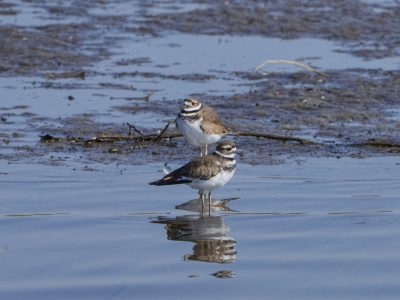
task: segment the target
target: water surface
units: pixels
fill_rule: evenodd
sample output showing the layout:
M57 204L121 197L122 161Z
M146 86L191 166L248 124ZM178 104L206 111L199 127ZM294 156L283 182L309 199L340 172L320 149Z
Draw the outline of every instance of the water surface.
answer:
M185 209L173 209L197 198L196 192L185 186L158 187L148 186L147 182L161 176L161 164L140 166L90 165L98 171L85 171L79 166L50 166L11 164L1 163L0 170L1 201L0 294L3 299L69 299L74 298L97 299L162 299L218 297L223 299L264 298L283 299L396 299L400 291L397 282L399 271L396 266L400 263L399 246L400 219L398 206L399 160L394 158L372 158L363 160L341 159L314 159L273 166L253 166L241 164L232 183L214 193L215 200L238 198L216 208L211 217L201 217L195 212L196 202Z

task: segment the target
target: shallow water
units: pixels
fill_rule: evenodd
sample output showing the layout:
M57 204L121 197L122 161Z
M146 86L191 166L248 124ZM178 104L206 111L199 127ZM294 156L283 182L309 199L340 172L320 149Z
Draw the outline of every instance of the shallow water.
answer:
M3 94L2 107L9 108L18 105L27 105L29 112L48 118L68 117L84 113L93 114L93 119L102 122L114 122L129 120L137 125L145 127L162 127L166 120L162 115L150 118L142 114L129 115L114 108L133 102L125 99L135 97L139 98L151 94L151 102L161 102L165 100L182 99L192 94L226 95L250 91L249 81L235 76L235 72L251 72L265 60L299 60L306 64L311 64L319 70L342 70L348 68L383 69L390 70L397 69L400 64L400 57L395 57L365 61L360 58L335 51L342 49L332 41L308 38L289 40L251 36L216 36L177 34L159 38L134 38L126 34L119 34L124 41L114 49L111 57L88 69L88 74L85 80L75 79L44 80L39 77L0 78L0 88ZM302 70L298 67L285 64L268 64L260 72L293 72ZM211 77L204 80L182 80L173 76L189 75L194 73ZM148 59L146 63L120 65L117 63L141 58ZM70 95L74 100L67 100ZM145 74L155 74L150 76Z
M189 187L175 186L162 188L149 186L147 182L161 176L161 164L138 166L90 165L98 171L84 171L81 166L68 165L63 167L1 163L0 187L1 192L0 297L6 299L69 299L73 297L89 299L123 299L127 298L152 299L163 299L216 297L224 299L260 298L289 299L397 299L399 291L398 279L400 218L398 204L399 160L394 158L373 158L363 160L341 159L315 159L273 166L253 166L241 164L232 183L214 193L217 200L239 197L214 210L212 217L201 218L195 211L196 203L185 210L178 210L173 208L197 197Z
M40 158L20 155L14 159L0 161L0 299L200 299L209 298L232 299L398 299L400 213L398 192L400 160L396 156L362 159L282 157L282 165L239 165L233 181L213 194L216 201L211 217L199 217L197 193L186 186L154 187L146 183L162 176L162 161L145 165L121 165L122 157L108 157L107 164L96 164L82 153L90 150L55 152L50 147L40 165ZM234 72L250 72L265 59L296 60L313 66L322 71L355 68L397 70L400 64L399 57L365 60L340 52L342 45L331 41L308 38L285 40L255 36L214 36L167 33L162 37L136 36L113 28L105 35L116 40L107 59L83 70L87 72L85 80L77 78L53 80L43 77L0 77L1 103L1 134L0 155L15 154L19 147L31 147L34 156L42 126L62 129L66 118L90 113L92 119L119 128L125 122L152 129L163 127L168 117L161 113L121 111L116 106L136 103L122 98L143 97L154 91L149 104L160 105L166 100L178 100L191 94L224 95L247 92L251 88L248 81L237 76ZM16 15L0 16L0 24L26 27L87 22L91 15L125 15L140 19L145 14L192 10L207 5L186 3L175 5L169 1L146 7L145 2L139 7L125 1L114 1L87 8L87 14L74 14L66 18L48 12L40 4L17 1ZM299 68L289 65L267 65L263 72L297 72ZM399 120L398 107L390 107L388 112L390 119ZM204 79L186 79L189 74L206 75ZM303 137L311 138L314 132L304 127ZM338 140L323 138L326 143Z

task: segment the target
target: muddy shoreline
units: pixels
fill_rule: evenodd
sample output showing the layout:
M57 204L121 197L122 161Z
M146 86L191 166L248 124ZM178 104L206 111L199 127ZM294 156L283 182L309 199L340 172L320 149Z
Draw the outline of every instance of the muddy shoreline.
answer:
M310 36L342 42L346 47L345 51L368 59L399 55L399 32L392 29L400 27L400 8L394 1L391 5L387 3L366 3L362 1L342 1L328 0L313 2L303 0L289 1L282 1L278 0L265 2L236 0L221 2L206 9L199 9L183 14L165 14L158 16L151 17L145 22L151 26L190 33L258 35L288 39Z
M135 13L128 15L111 10L101 0L85 3L70 1L64 6L54 6L48 1L37 2L33 7L40 10L40 26L26 26L5 22L0 29L0 38L8 41L0 46L2 58L0 65L0 77L36 77L28 87L64 91L67 101L76 101L73 91L88 88L90 78L104 78L94 86L100 92L105 89L136 91L135 85L106 82L107 76L116 79L169 80L173 82L208 82L212 80L228 78L238 80L249 91L223 95L193 91L193 95L216 108L229 127L236 131L256 132L300 137L319 142L315 146L248 137L233 137L242 150L241 160L250 163L279 163L288 158L295 159L304 156L364 157L378 155L398 155L398 147L351 147L347 145L378 141L400 144L397 133L400 127L400 119L397 112L400 89L400 73L395 65L393 70L371 69L321 70L328 76L323 77L311 72L299 71L290 73L237 71L204 74L196 70L185 74L168 74L167 66L160 66L160 73L138 71L135 67L153 63L147 56L117 61L116 66L127 66L133 69L129 72L108 69L106 73L96 70L96 64L112 56L123 44L126 38L146 40L158 36L167 36L172 32L219 35L253 35L288 39L309 37L333 40L344 46L339 50L368 60L386 57L400 57L400 33L395 29L400 27L400 5L394 3L368 3L360 1L321 1L311 4L306 1L271 1L261 4L257 1L232 1L221 3L202 1L180 1L177 6L193 5L193 9L181 12L168 3L161 10L157 2L137 2ZM9 106L0 108L1 125L3 124L0 158L6 160L64 164L71 160L106 163L142 163L158 161L185 161L192 157L193 150L180 138L156 142L131 142L121 141L111 144L84 145L70 142L42 143L39 136L47 134L62 138L72 137L89 138L107 136L126 135L128 131L126 124L139 113L153 114L164 123L174 119L181 99L159 99L150 91L141 98L130 97L125 105L115 104L110 110L127 115L116 123L96 120L100 112L78 114L73 117L50 118L31 112L29 107ZM24 1L17 4L5 3L0 4L0 20L23 14ZM144 132L151 133L156 131L137 122L133 124ZM101 9L101 14L93 13L93 8ZM120 1L115 1L116 7L124 4ZM74 19L71 23L64 21Z
M150 9L160 4L155 1L146 4L139 1L135 5L139 8L136 16L108 14L105 6L103 16L90 13L90 8L104 6L102 1L91 0L84 3L69 1L63 6L55 6L49 1L43 1L33 6L43 11L42 20L52 20L51 24L36 26L15 26L6 23L0 27L0 38L7 42L2 45L0 49L3 58L0 67L0 76L15 75L32 75L51 70L69 70L91 65L109 55L109 48L117 41L106 34L111 31L127 32L133 36L154 36L165 35L172 31L195 34L242 35L257 35L287 39L306 37L320 38L338 41L345 46L342 51L368 59L400 56L400 33L395 29L400 27L400 5L394 3L365 3L361 1L338 1L326 0L313 3L303 0L289 1L277 0L264 3L257 1L233 1L218 3L203 1L181 1L181 3L197 3L206 4L204 8L191 10L187 12L167 13L163 12L155 14ZM17 5L10 2L0 3L0 17L18 16L25 5L23 1ZM73 17L78 18L79 22L65 23L64 20Z

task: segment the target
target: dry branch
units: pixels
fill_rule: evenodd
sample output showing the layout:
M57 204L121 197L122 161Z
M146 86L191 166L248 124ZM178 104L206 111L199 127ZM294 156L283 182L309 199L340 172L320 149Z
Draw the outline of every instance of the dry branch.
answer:
M167 124L160 133L156 134L138 135L123 135L100 137L96 137L89 139L81 137L67 137L65 138L57 137L47 134L40 137L40 141L44 143L58 143L62 142L73 143L81 143L86 146L89 146L93 144L102 143L131 142L150 142L155 143L165 139L173 139L182 137L182 134L178 132L173 132L167 133L170 123ZM295 142L304 145L322 145L323 143L292 136L285 136L254 132L233 132L228 135L244 137L251 137L275 140L286 142ZM400 151L400 143L383 140L369 140L364 142L349 144L341 144L337 146L359 148L364 147L387 148Z
M382 140L368 140L368 141L352 144L348 145L354 147L367 147L386 148L399 148L400 150L400 143L393 142Z
M133 125L127 122L126 123L129 129L128 135L130 136L132 133L132 129L137 133L141 135L142 135L144 134Z
M121 135L115 136L95 137L90 139L86 139L81 137L70 137L64 138L56 137L49 135L45 135L40 137L42 142L51 143L63 142L76 143L82 143L85 145L89 145L97 143L111 143L127 141L146 142L158 142L163 139L171 139L178 138L182 137L182 134L177 132L166 133L169 127L170 123L167 124L160 133L156 134L138 135ZM284 136L261 133L253 132L234 132L229 135L238 136L243 136L260 138L283 141L286 142L296 142L302 144L317 144L319 143L301 138L289 136Z
M156 142L156 140L160 136L156 134L148 134L150 135L134 136L117 136L99 137L91 138L93 139L84 140L84 143L88 145L88 144L99 143L112 143L124 141L148 142ZM172 133L168 134L164 134L161 139L170 139L177 138L183 136L179 133Z
M254 132L232 132L231 135L238 136L246 136L250 137L263 138L275 140L286 141L290 141L297 142L301 144L318 144L317 142L301 138L290 136L284 136L269 134Z
M156 138L154 141L154 142L158 142L161 138L164 133L165 133L168 128L170 124L170 122L166 122L168 123L166 125Z
M327 75L326 74L315 69L307 65L296 61L284 60L265 60L265 61L255 68L255 72L259 72L266 64L288 64L297 66L302 68L308 71L313 72L323 77L327 77Z

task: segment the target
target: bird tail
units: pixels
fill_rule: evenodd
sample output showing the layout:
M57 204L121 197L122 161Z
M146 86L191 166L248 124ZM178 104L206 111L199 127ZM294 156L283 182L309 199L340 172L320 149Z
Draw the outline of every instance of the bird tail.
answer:
M172 170L168 165L168 163L164 163L164 167L163 170L165 175L167 175L171 173L172 171Z

